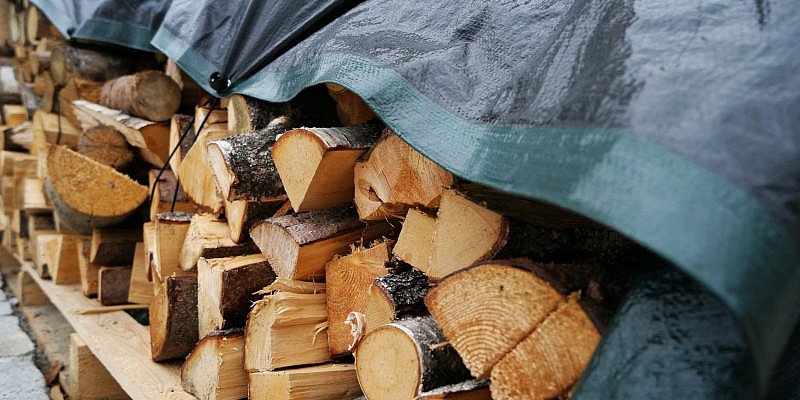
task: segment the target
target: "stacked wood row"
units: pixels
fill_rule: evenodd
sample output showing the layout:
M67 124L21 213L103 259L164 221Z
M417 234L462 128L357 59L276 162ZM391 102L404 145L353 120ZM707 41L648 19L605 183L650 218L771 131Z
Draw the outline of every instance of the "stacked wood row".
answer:
M3 245L21 259L32 260L41 276L78 289L104 306L148 309L151 357L154 362L180 362L183 389L199 399L316 399L331 398L408 399L535 399L568 398L599 342L607 319L631 278L607 271L627 262L639 250L621 235L560 209L491 190L460 179L420 153L384 125L360 97L333 83L309 89L288 103L272 103L240 95L211 100L174 62L140 52L68 43L53 35L46 23L29 26L24 59L17 56L18 80L37 85L42 107L29 111L24 105L3 104L2 170Z

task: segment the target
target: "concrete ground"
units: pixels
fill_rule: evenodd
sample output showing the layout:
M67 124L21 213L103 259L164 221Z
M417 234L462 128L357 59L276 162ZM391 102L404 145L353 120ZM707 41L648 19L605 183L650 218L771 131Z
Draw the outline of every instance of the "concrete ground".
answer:
M43 376L34 363L34 344L25 332L20 328L19 319L12 312L11 301L16 300L7 298L4 292L0 289L0 400L11 399L49 399L48 391ZM0 288L4 285L2 275L0 275Z

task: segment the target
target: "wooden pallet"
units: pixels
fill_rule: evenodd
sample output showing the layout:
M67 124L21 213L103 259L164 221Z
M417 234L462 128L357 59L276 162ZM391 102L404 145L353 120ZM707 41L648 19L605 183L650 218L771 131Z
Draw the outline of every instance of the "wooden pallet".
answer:
M129 315L122 311L117 311L99 314L80 314L80 311L100 307L99 303L82 295L80 285L56 285L39 277L32 262L21 262L21 269L28 274L84 341L89 348L132 399L195 399L181 388L180 371L181 362L155 363L150 358L150 344L149 329L139 324Z

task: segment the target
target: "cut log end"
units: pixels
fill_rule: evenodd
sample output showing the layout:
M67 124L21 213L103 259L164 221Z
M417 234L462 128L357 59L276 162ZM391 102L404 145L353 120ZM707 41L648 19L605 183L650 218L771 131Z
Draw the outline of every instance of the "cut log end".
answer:
M78 152L102 164L107 165L117 170L125 170L134 162L135 156L130 146L123 135L113 127L100 125L87 130L78 138Z

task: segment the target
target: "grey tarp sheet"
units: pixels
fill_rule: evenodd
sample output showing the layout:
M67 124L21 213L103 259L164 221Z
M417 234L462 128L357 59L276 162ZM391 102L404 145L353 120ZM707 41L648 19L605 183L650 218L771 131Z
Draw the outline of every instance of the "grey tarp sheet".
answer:
M215 94L243 93L271 101L286 101L304 88L321 82L336 82L359 94L405 141L458 176L514 194L549 202L582 214L626 234L683 271L701 286L680 286L671 274L654 274L630 296L648 300L623 306L576 393L581 398L624 398L631 393L651 393L657 397L684 397L699 393L716 393L720 397L747 397L766 393L770 373L789 339L800 314L800 68L800 2L760 0L573 0L408 2L399 0L292 2L172 0L156 28L156 13L147 24L152 46L169 56L211 93L207 79L215 72L231 80L231 87ZM126 10L111 18L124 25L131 14L122 4L153 10L169 2L106 0L107 10ZM701 378L675 373L668 360L675 360ZM97 31L91 39L124 44ZM31 0L49 14L50 0ZM653 326L666 312L671 324ZM638 326L652 326L645 335Z

